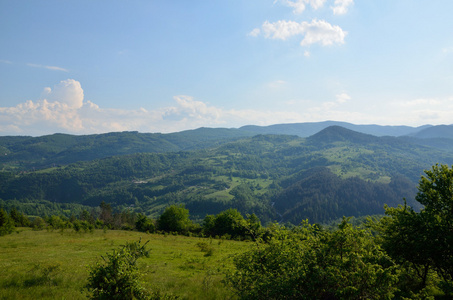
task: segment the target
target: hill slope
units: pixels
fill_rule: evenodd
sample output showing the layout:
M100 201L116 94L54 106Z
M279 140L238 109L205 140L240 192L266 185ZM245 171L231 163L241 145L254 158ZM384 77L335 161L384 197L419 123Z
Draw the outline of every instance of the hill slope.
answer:
M11 167L23 170L47 167L97 159L113 156L140 153L155 153L174 152L188 150L201 149L217 145L243 137L252 135L236 129L210 128L200 128L198 129L168 134L128 132L115 132L102 134L77 136L65 134L56 134L38 137L0 137L0 164L3 169Z
M365 214L382 213L384 204L398 205L404 196L414 206L415 187L424 169L428 169L435 163L453 164L453 153L413 143L406 138L377 137L334 126L328 128L308 138L284 135L260 135L223 142L216 141L217 146L200 150L159 153L140 153L79 162L25 173L11 172L0 172L0 206L32 207L32 203L46 200L57 208L61 204L97 206L103 201L110 203L119 210L125 208L157 217L167 205L178 203L185 204L195 218L203 219L206 214L214 214L231 207L237 208L243 213L256 213L264 222L273 220L297 223L308 217L312 222L325 222L347 215L361 216Z

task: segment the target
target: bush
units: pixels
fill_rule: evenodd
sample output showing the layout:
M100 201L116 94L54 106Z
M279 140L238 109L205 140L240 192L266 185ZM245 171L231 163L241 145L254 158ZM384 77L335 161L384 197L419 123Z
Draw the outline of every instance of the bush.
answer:
M142 286L139 280L140 276L136 262L141 257L149 255L149 251L145 249L146 243L141 246L141 241L129 244L106 255L106 257L102 257L102 261L98 262L90 268L90 273L86 287L89 290L91 299L147 299L151 297Z
M227 281L242 299L390 299L396 291L395 285L398 271L390 258L377 246L369 232L354 228L344 220L336 231L332 232L322 230L317 226L305 224L290 232L283 229L279 232L275 232L274 237L266 244L259 244L256 249L240 255L235 259L236 270L227 276Z

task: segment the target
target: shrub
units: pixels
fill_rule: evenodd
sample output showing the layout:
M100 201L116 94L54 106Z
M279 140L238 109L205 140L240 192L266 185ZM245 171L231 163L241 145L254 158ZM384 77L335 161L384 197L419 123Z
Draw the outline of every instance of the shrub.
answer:
M89 290L91 299L148 299L150 296L142 286L139 280L140 276L136 262L141 257L149 255L149 251L145 247L147 243L141 246L141 241L128 244L119 249L107 254L106 257L102 257L102 261L98 262L90 268L90 273L86 287Z

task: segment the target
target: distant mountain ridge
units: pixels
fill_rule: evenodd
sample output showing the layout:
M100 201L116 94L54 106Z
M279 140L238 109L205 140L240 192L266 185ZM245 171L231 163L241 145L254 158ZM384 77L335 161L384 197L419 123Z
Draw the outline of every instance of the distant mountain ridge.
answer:
M453 151L453 125L426 125L417 127L403 126L359 125L344 122L326 121L325 122L278 124L267 126L260 126L250 125L237 128L201 128L166 134L158 133L141 133L133 131L86 135L55 134L37 137L23 136L0 136L0 170L8 166L18 170L25 170L35 168L44 168L52 166L68 164L79 161L88 161L113 156L140 153L161 153L196 150L216 147L229 142L257 135L290 135L304 138L311 137L307 140L328 143L336 139L340 141L344 139L351 139L356 142L375 141L376 137L398 138L400 142L431 147L448 151Z
M344 127L336 125L328 127L313 135L308 137L307 140L312 142L321 143L330 143L348 141L356 143L364 143L377 142L380 138L371 134L367 134L348 129Z
M287 124L278 124L266 126L248 125L238 128L241 130L263 134L285 134L296 135L302 137L307 137L313 135L326 128L332 126L338 126L355 131L376 136L407 136L405 135L417 136L418 133L427 129L441 127L446 125L432 126L434 125L425 125L417 127L403 126L399 126L367 125L357 125L345 122L329 121L322 122L291 123ZM451 130L450 134L444 133L453 138L453 128L448 128ZM431 131L427 131L427 136Z
M439 125L437 126L433 126L425 128L417 132L408 135L415 137L420 138L448 138L453 139L453 125Z

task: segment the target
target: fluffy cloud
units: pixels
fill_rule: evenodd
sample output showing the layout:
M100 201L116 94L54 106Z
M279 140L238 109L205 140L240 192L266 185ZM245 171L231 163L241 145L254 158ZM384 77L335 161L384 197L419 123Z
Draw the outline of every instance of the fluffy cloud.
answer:
M286 0L279 1L284 5L293 8L293 14L299 14L303 13L308 5L312 7L312 8L316 10L323 7L326 1L327 0L298 0L294 1ZM332 7L331 5L330 7L335 15L342 15L347 13L350 6L354 4L354 0L335 0Z
M342 94L337 94L336 97L338 103L344 103L351 99L351 97L346 93L340 93Z
M335 0L334 5L335 6L331 6L331 8L334 14L337 15L342 15L347 13L349 6L353 5L354 1L352 0Z
M339 26L333 26L327 22L322 20L314 20L310 23L305 23L305 36L301 43L302 46L311 45L309 44L319 43L325 46L336 44L344 44L344 39L348 32L343 31Z
M293 36L301 35L305 37L301 41L301 46L308 46L312 44L318 43L324 46L327 46L335 44L343 44L347 32L342 30L339 26L335 26L323 20L316 20L316 19L309 23L304 21L300 23L293 21L288 21L282 20L272 23L267 21L263 23L261 30L265 38L285 40Z
M135 130L142 132L172 132L203 127L237 127L248 124L265 125L280 123L309 122L323 121L327 119L360 123L392 124L393 119L399 120L402 124L417 125L428 123L450 123L453 118L453 98L437 99L417 99L409 101L392 101L391 108L387 105L380 105L365 112L357 112L351 111L352 103L351 97L346 93L337 94L330 101L318 102L307 100L296 100L288 101L279 110L235 109L223 109L195 99L191 96L183 95L175 96L173 105L167 107L148 110L142 108L134 109L118 109L102 108L93 102L84 100L83 91L79 82L72 79L68 79L57 84L53 89L45 88L44 95L41 100L33 101L29 100L12 107L0 107L0 135L41 135L62 132L76 134L87 134L118 131ZM279 88L287 84L283 81L278 80L269 84L269 88Z
M299 0L295 1L283 0L284 1L280 1L285 5L294 9L293 11L295 14L299 14L303 12L306 8L306 5L310 5L313 9L317 9L321 8L324 4L326 0Z
M70 108L81 108L83 104L84 96L83 90L81 86L80 82L72 79L67 79L54 86L53 90L47 86L44 90L44 96L48 101L63 104L61 105L66 105Z

